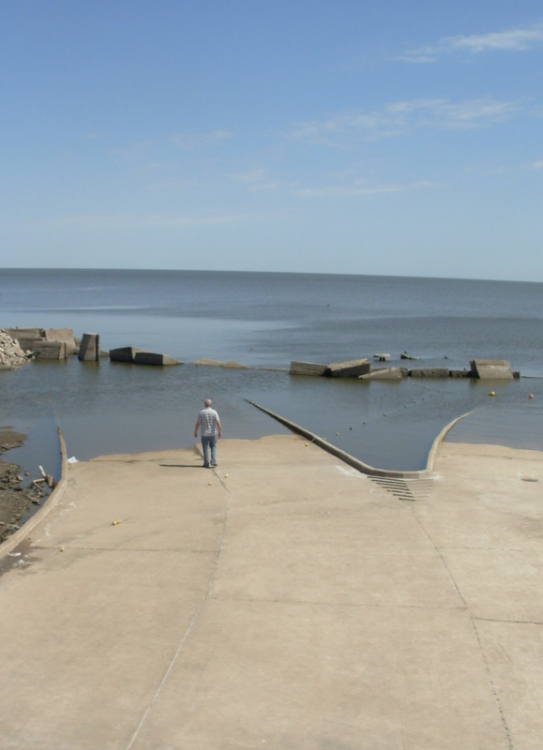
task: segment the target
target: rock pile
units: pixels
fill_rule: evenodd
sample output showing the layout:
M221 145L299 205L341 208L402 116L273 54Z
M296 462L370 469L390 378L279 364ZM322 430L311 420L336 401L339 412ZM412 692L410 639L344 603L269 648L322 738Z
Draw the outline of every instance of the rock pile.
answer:
M17 341L12 338L4 329L0 329L0 369L10 369L27 363L29 359Z

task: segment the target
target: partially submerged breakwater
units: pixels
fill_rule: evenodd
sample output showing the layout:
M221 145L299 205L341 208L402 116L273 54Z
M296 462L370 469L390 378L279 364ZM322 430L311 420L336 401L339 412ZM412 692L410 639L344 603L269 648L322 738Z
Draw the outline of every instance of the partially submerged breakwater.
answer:
M75 337L73 329L11 328L0 330L0 367L5 369L19 366L33 360L45 360L60 361L76 355L80 361L95 362L108 358L111 362L162 367L185 364L181 361L164 353L159 353L132 346L126 346L105 351L100 349L100 335L96 333L84 333L81 338ZM378 353L372 356L379 365L374 367L372 361L367 357L326 364L292 360L288 372L294 376L312 376L336 378L356 378L364 381L373 380L395 381L407 378L467 378L505 381L520 377L520 372L512 370L508 360L498 359L471 359L469 368L453 369L446 367L425 367L381 366L392 358L390 354ZM198 366L210 366L234 369L248 369L247 365L229 360L225 362L206 358L202 358L191 363ZM417 359L404 352L398 356L398 360L413 360Z
M455 369L432 367L427 368L383 367L373 368L371 361L367 358L326 364L292 361L289 370L290 375L316 376L336 378L355 378L363 380L385 380L394 381L409 377L418 378L471 378L487 380L510 380L520 377L520 373L512 371L509 361L505 360L475 359L470 362L470 368L461 370ZM375 354L374 358L380 362L386 361L391 355Z

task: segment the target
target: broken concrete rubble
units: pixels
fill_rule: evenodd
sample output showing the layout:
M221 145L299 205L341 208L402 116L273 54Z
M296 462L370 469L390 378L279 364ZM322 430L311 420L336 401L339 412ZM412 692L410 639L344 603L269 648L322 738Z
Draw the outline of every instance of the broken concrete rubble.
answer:
M29 359L28 355L24 352L19 343L10 335L8 331L4 329L0 329L0 369L11 369L22 365L28 363Z
M78 348L74 336L73 329L68 328L58 329L29 328L11 328L6 330L10 336L19 343L20 347L26 352L32 353L35 359L42 359L61 360L65 359L69 356L76 353Z

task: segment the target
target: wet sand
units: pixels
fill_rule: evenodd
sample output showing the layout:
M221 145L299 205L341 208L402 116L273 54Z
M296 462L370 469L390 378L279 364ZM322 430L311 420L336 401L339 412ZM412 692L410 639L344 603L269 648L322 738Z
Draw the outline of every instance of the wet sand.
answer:
M35 523L0 560L0 663L0 720L6 749L156 748L227 749L266 747L276 750L338 748L428 749L539 748L543 721L543 606L539 592L543 571L541 489L543 478L543 453L488 445L441 443L429 478L388 482L366 476L301 438L292 435L219 442L219 468L203 470L197 449L111 456L74 464Z

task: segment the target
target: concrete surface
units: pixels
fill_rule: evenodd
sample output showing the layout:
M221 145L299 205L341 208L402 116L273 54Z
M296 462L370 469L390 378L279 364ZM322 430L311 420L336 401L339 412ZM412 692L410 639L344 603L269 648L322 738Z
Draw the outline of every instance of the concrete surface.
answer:
M278 750L463 750L540 749L543 730L543 598L539 595L543 573L543 454L532 451L443 443L438 450L430 480L404 480L411 501L401 501L382 478L379 483L296 436L273 436L254 441L226 440L218 444L219 467L212 471L201 468L201 456L188 450L102 458L69 466L69 477L52 508L21 545L0 561L0 728L2 750L235 750L262 747Z

